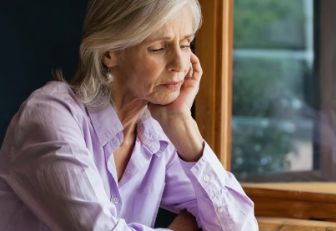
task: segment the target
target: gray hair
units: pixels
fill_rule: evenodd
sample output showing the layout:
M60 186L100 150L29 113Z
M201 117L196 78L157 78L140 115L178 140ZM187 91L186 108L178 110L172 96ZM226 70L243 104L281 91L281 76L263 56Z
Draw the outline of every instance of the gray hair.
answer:
M80 56L78 69L72 81L68 83L71 88L79 99L86 105L94 105L99 108L103 108L109 104L112 100L111 93L113 78L107 78L108 69L101 61L103 54L109 51L119 51L140 44L146 38L162 27L166 22L182 10L183 6L188 6L192 12L193 18L193 27L195 34L202 22L201 9L198 0L90 0L87 11L83 29L82 40L80 47ZM64 81L61 70L57 70L54 74L55 80Z

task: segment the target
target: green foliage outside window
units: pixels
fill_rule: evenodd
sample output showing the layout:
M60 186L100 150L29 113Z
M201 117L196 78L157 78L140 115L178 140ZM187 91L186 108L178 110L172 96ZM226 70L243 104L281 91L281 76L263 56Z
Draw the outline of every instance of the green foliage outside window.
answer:
M302 25L305 19L303 9L303 0L234 0L234 47L239 48L245 47L246 48L284 48L284 43L278 43L272 39L272 34L276 34L276 32L280 32L280 35L286 36L294 22ZM298 27L299 30L303 31L304 27ZM303 42L298 44L303 45ZM297 47L291 47L295 49Z
M246 58L239 56L234 59L233 94L232 152L231 160L232 171L241 176L248 174L261 174L285 171L289 168L285 157L291 151L295 150L292 141L293 133L282 121L289 121L297 117L298 110L293 103L303 99L302 78L305 72L307 72L305 62L291 59L266 59ZM299 0L236 0L234 11L234 41L235 49L295 49L305 49L303 1ZM291 22L302 31L294 31L294 41L287 40L286 35L282 38L271 37L275 28L283 29L285 34L287 29L286 25L292 26Z

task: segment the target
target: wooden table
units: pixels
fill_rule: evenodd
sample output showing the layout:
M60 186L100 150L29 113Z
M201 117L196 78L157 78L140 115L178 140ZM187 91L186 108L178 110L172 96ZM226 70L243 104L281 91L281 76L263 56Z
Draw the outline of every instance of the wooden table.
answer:
M258 217L257 220L258 220L259 228L260 231L336 231L336 223L332 222L311 221L309 220L288 219L280 218L272 218Z

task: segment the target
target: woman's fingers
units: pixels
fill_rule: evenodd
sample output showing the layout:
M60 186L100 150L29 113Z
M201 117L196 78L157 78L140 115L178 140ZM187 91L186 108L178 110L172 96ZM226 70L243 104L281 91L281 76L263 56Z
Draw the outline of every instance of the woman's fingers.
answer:
M187 77L192 78L193 72L193 68L191 64L190 69L188 74L190 75Z
M198 58L195 54L191 53L190 61L191 63L191 70L193 70L188 72L191 73L191 77L186 81L189 82L183 87L190 87L194 88L195 92L195 97L197 93L198 92L201 78L203 71L201 67L200 62ZM191 80L190 83L188 80Z
M192 65L193 73L193 74L192 78L196 78L197 79L201 77L203 73L203 71L201 67L200 62L197 56L193 53L191 53L191 57L190 60Z

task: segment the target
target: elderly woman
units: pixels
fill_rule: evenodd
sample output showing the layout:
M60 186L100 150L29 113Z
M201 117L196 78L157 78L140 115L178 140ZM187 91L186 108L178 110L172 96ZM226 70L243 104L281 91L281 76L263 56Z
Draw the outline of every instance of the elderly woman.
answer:
M152 229L159 206L180 214L166 230L184 231L202 229L208 231L251 231L258 230L252 202L246 195L232 174L226 171L202 137L195 122L191 116L190 109L199 87L202 71L198 58L189 49L201 21L201 12L198 0L91 0L88 7L80 50L80 60L78 70L72 82L53 81L33 93L22 105L9 126L0 154L0 230L22 231L60 230L73 231L95 230L106 231L148 231ZM58 71L57 78L62 81L62 75ZM196 223L190 213L196 218Z

